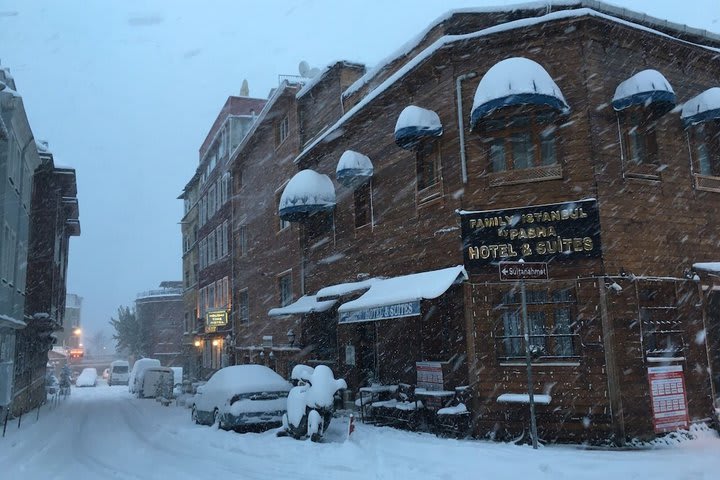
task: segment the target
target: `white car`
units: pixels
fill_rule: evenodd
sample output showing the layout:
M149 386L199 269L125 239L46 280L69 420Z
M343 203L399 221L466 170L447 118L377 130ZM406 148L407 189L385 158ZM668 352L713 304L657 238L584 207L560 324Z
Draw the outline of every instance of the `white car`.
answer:
M108 381L108 385L129 385L129 362L122 360L117 360L112 362L110 368Z
M98 376L96 368L85 368L78 377L76 381L76 387L96 387L97 376Z
M221 429L230 429L251 428L264 430L282 425L282 418L287 408L287 397L292 385L271 369L261 365L237 365L223 368L215 373L204 386L199 387L192 404L192 418L195 423L210 425L217 423Z

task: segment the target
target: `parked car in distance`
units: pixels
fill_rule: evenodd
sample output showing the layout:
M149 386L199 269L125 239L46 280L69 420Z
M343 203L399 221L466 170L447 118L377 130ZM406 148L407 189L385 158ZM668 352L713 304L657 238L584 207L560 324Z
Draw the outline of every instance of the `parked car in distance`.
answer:
M109 370L108 385L128 385L129 381L130 372L129 371L129 363L124 360L117 360L112 362Z
M145 370L154 367L160 367L161 365L159 360L150 358L145 358L136 360L129 376L128 387L130 393L137 394L139 389L142 387L143 383Z
M168 399L173 398L173 386L174 374L173 370L168 367L156 367L145 368L142 385L137 392L138 398L151 398L162 397Z
M76 387L96 387L97 376L98 376L96 368L84 368L76 380Z
M238 430L242 429L265 430L282 425L282 417L287 408L287 397L292 385L271 369L261 365L237 365L223 368L216 372L205 385L200 387L192 401L192 418L195 423L209 425L218 424L220 428Z

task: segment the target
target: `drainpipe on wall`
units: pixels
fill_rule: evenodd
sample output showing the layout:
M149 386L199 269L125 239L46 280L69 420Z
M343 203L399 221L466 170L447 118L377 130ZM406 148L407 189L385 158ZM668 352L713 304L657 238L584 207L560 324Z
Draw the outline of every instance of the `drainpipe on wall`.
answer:
M467 168L465 150L465 144L464 123L463 116L462 93L462 89L461 82L467 79L473 78L477 76L477 72L471 72L461 75L456 78L456 91L457 101L458 121L458 125L460 145L460 151L461 167L463 184L467 184L468 179L467 176Z

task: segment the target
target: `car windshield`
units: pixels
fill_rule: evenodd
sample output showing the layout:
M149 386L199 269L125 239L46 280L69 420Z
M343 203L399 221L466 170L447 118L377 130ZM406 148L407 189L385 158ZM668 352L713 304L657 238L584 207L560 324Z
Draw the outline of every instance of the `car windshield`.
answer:
M0 0L0 480L274 478L311 479L665 479L718 477L720 462L720 0Z

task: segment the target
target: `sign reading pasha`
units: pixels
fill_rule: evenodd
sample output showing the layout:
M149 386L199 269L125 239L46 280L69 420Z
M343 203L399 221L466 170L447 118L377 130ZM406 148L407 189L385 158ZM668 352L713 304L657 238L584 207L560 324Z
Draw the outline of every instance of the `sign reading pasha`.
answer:
M504 261L547 262L557 260L597 257L601 255L599 218L596 199L492 211L460 211L461 221L465 269L474 270Z

